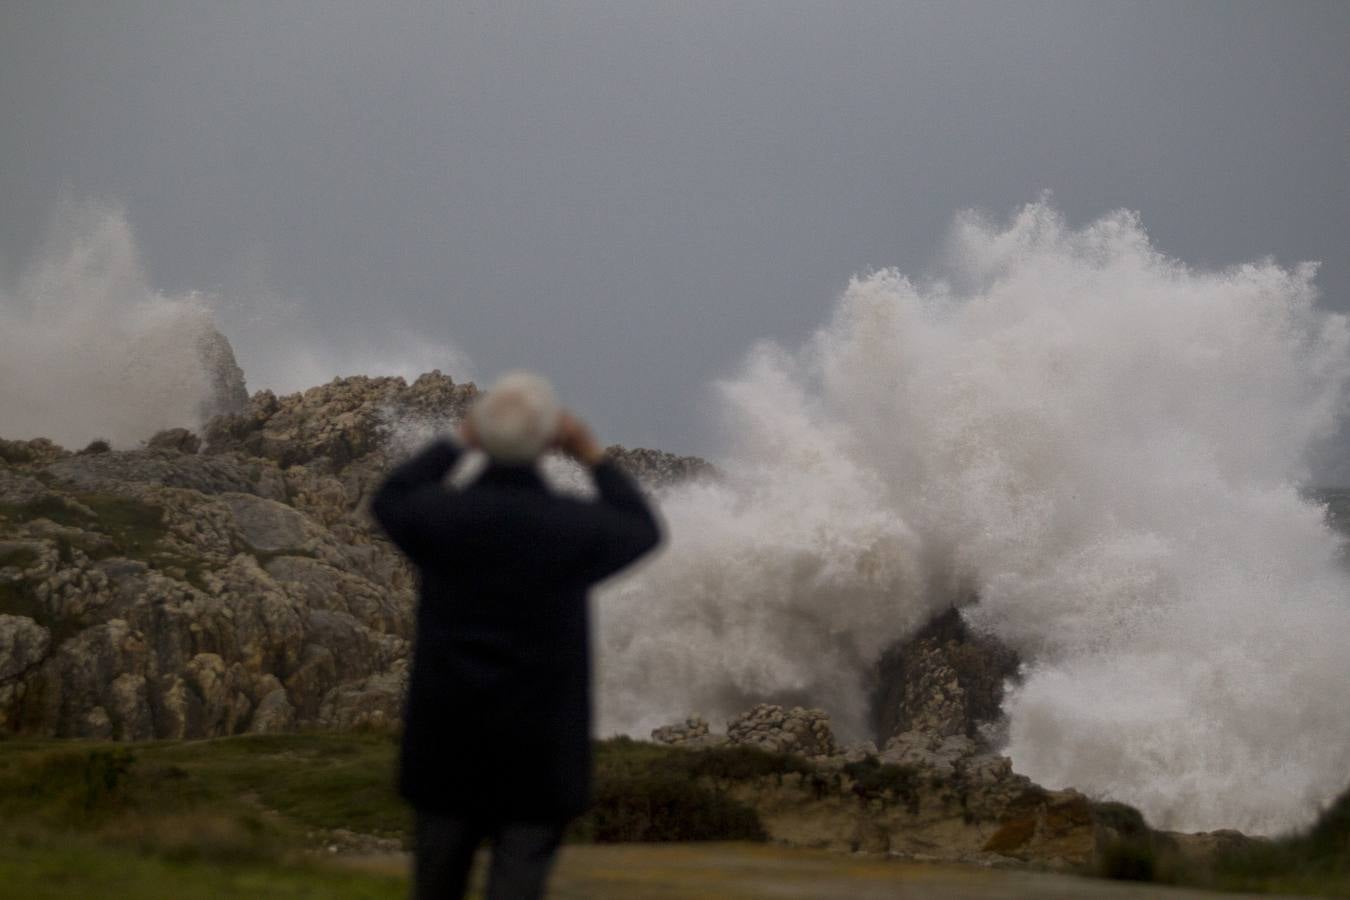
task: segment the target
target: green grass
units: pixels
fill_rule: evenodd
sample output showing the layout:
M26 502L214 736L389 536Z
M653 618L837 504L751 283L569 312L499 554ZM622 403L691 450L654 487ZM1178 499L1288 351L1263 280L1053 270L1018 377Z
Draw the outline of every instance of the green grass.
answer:
M0 894L34 897L232 897L402 897L405 883L399 878L334 873L316 863L314 854L343 829L407 844L412 814L393 789L397 744L391 733L363 732L242 736L209 740L128 744L12 738L0 742ZM764 829L754 809L732 798L737 783L794 775L829 780L800 758L740 746L691 751L616 738L596 744L595 806L568 832L571 843L764 840ZM1100 875L1235 890L1350 896L1350 797L1348 793L1310 830L1284 840L1242 844L1202 867L1179 857L1169 837L1150 832L1136 810L1102 803L1097 817L1121 834L1122 841L1102 854ZM863 798L905 803L915 787L913 771L870 761L848 766L843 773Z
M406 889L399 878L338 876L305 862L307 852L327 846L336 828L392 839L407 846L412 813L393 790L397 748L393 733L365 732L243 736L199 741L128 744L12 738L0 742L0 883L23 897L148 897L401 897ZM761 751L699 753L616 739L597 744L596 806L568 834L572 842L765 839L755 810L728 797L723 789L734 780L794 770L805 764Z
M120 555L149 561L159 549L159 543L167 534L161 507L132 498L102 493L77 493L70 497L92 513L93 517L73 503L67 503L63 497L47 493L25 504L0 504L0 516L12 522L24 522L45 518L57 524L100 534L105 538L77 546L93 558Z
M325 845L333 828L400 838L408 830L409 812L392 790L394 744L387 733L250 736L206 741L117 744L102 742L9 739L0 741L0 881L9 895L35 897L402 897L407 889L401 878L342 874L315 867L303 853Z
M1238 838L1205 861L1186 855L1172 836L1149 829L1137 811L1121 804L1098 804L1093 813L1100 822L1115 828L1120 837L1100 852L1095 874L1108 878L1178 885L1228 891L1264 892L1318 896L1350 897L1350 791L1345 792L1308 830L1270 840Z
M1210 871L1203 874L1214 886L1230 890L1254 890L1350 897L1350 790L1346 790L1309 829L1274 841L1253 843L1219 854Z
M38 900L79 897L94 900L135 897L150 900L214 900L220 898L332 898L336 900L401 900L407 896L406 880L397 876L338 871L303 862L243 861L224 862L210 859L174 859L160 855L128 851L80 837L47 835L0 841L0 879L5 895Z
M409 811L392 790L395 745L386 733L241 736L216 740L119 745L106 742L0 741L0 822L23 822L39 829L75 830L90 833L155 833L158 820L190 818L199 815L236 822L244 845L258 834L260 842L300 844L305 833L341 827L378 836L402 837L409 825Z
M39 830L75 830L90 834L141 835L153 843L167 821L183 823L205 815L205 839L222 844L208 851L248 856L264 845L301 846L336 828L406 841L411 825L411 812L394 791L397 745L391 733L361 732L241 736L203 741L124 743L11 739L0 741L0 823L22 823ZM798 758L741 747L695 752L617 738L597 744L594 808L573 826L571 840L604 842L631 841L764 839L763 829L754 810L728 797L727 788L739 781L810 769Z

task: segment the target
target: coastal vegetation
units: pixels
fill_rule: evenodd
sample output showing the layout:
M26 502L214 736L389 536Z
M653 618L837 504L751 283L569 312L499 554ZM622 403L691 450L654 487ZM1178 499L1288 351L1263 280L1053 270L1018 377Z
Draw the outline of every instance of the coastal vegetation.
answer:
M0 879L19 896L162 896L399 897L407 890L401 878L387 871L337 871L329 861L373 854L389 856L408 846L412 816L393 790L397 735L369 729L351 733L302 733L139 743L0 739ZM596 805L569 832L568 841L586 843L764 841L766 831L755 808L737 797L736 785L794 777L830 779L804 758L741 746L691 750L616 738L597 743ZM1185 856L1165 834L1151 833L1127 806L1119 812L1121 841L1102 854L1097 874L1129 879L1233 890L1343 895L1350 890L1350 795L1345 795L1308 831L1280 840L1237 844L1202 863ZM913 776L902 768L868 761L848 767L867 796L887 794L904 803Z

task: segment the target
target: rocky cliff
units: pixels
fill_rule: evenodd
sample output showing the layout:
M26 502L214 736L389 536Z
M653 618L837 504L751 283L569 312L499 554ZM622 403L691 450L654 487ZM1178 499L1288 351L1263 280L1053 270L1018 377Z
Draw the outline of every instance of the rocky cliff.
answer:
M428 435L460 419L477 390L433 371L408 385L402 378L345 378L287 397L261 391L240 405L242 386L221 363L221 414L209 420L203 439L181 428L150 436L142 449L115 452L97 444L75 454L44 440L0 441L0 732L127 739L200 737L311 726L344 727L396 722L406 679L414 598L411 572L367 516L368 497L394 459ZM658 484L710 471L705 462L653 451L612 448L614 455L644 482Z

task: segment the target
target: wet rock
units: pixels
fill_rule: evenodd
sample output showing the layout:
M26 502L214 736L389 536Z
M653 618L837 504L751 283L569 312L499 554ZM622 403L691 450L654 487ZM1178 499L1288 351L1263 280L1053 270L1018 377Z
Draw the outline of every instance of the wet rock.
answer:
M991 732L1002 719L1002 704L1005 682L1016 677L1019 663L1016 654L993 638L973 632L954 608L939 616L913 636L896 643L884 653L875 668L871 719L880 744L901 733L914 732L942 737L961 735L987 743Z
M200 417L205 421L216 415L237 413L247 405L249 400L243 371L238 365L230 343L226 337L215 328L205 328L197 338L197 353L207 376L210 395L200 408Z

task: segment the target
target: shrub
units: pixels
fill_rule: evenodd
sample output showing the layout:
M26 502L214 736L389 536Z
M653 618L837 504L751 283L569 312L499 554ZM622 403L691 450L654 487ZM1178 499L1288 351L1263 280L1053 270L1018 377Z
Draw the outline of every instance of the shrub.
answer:
M890 795L905 803L911 813L917 813L919 803L917 771L913 767L882 763L875 757L869 756L860 761L846 764L842 771L854 782L852 790L863 801L878 799L884 800Z
M724 793L701 785L682 774L656 771L642 775L600 779L595 786L593 806L574 829L573 838L588 839L597 843L726 840L766 840L766 835L757 814L751 807L727 797Z

